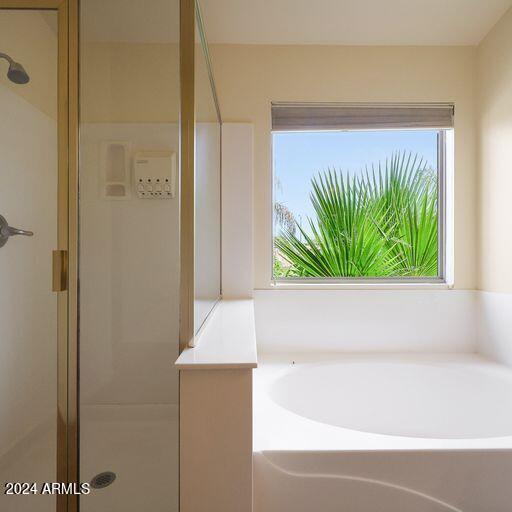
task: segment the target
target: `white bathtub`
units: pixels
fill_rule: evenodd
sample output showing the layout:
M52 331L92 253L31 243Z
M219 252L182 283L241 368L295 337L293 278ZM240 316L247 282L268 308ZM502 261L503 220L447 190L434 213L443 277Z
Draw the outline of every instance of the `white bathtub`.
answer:
M260 366L254 373L254 512L422 512L453 511L476 512L511 512L512 504L512 371L475 355L298 355L260 356Z

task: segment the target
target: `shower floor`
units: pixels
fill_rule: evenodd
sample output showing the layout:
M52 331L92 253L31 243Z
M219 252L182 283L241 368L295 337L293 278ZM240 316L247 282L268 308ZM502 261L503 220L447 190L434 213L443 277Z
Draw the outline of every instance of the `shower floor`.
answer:
M110 512L114 510L123 510L123 512L140 512L140 510L150 510L154 512L173 512L178 510L178 407L173 405L100 405L102 406L83 406L81 416L81 473L80 477L82 481L90 481L93 476L104 471L111 471L117 474L116 480L107 488L92 490L90 494L81 498L81 512Z
M81 497L81 512L110 512L120 510L124 512L139 512L144 509L153 512L178 512L178 409L176 405L96 405L82 407L81 413L80 480L88 483L96 474L106 471L113 471L118 477L108 488L93 489L90 494ZM48 475L54 474L54 463L55 444L53 433L47 429L29 442L15 462L0 470L2 481L25 481L29 472L31 479L48 480ZM0 495L0 509L4 512L55 512L55 498L51 496L10 496Z
M6 482L45 482L55 478L56 470L56 462L55 458L56 446L55 424L48 422L42 424L24 438L22 442L18 444L0 459L0 480L2 487L0 494L0 511L5 512L25 512L29 510L35 512L56 512L56 497L49 495L4 495L4 486Z

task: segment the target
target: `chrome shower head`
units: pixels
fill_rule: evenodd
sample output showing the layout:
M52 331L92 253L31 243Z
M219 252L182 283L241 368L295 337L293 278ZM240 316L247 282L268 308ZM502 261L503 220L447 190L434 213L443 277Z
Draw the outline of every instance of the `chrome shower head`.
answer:
M30 79L27 73L21 64L14 61L10 63L9 68L7 74L8 78L15 84L24 84L28 83Z
M0 52L0 58L3 58L8 61L9 65L7 76L12 83L19 84L24 84L28 83L30 79L29 76L21 64L15 61L8 55Z

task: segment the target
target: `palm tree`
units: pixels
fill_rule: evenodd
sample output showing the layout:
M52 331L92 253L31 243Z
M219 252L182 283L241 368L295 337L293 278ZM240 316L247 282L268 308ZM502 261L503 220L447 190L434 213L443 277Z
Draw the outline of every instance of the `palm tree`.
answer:
M317 175L312 181L311 201L316 215L315 219L307 219L308 230L295 223L295 230L285 229L275 239L275 248L289 265L289 275L308 277L362 277L437 276L437 177L423 159L406 152L397 152L384 162L366 169L360 176L330 169Z

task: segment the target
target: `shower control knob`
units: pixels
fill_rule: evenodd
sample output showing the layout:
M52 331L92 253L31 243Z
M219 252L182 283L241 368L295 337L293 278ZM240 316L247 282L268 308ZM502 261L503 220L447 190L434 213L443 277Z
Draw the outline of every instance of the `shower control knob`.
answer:
M0 247L3 247L11 236L21 235L26 236L33 236L33 232L12 227L8 225L8 223L4 217L0 215Z

